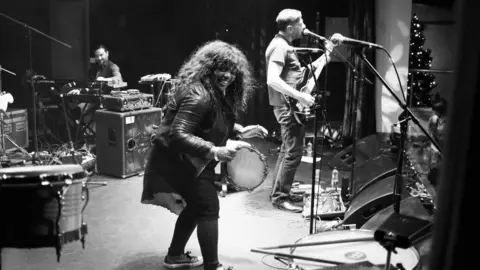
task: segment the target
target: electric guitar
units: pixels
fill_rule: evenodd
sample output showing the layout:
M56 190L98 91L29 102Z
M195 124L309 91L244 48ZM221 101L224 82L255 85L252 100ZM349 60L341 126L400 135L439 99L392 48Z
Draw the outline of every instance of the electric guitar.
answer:
M284 95L285 98L293 116L296 122L302 125L305 125L305 123L311 115L311 108L308 106L291 97ZM325 55L321 55L320 61L328 61L324 65L320 64L321 68L317 67L313 73L316 76L313 76L310 69L308 79L305 84L299 85L300 89L299 91L304 93L311 94L315 88L316 84L314 79L318 79L325 66L330 60L325 58ZM325 44L326 48L326 53L330 54L334 46L332 42L327 41ZM313 96L317 102L323 97L321 94L315 94Z
M284 95L284 96L291 111L291 113L295 120L298 124L305 125L305 123L312 114L310 107L298 101L297 99ZM323 69L324 68L317 68L314 72L315 76L308 76L310 77L304 85L300 87L300 92L308 94L311 94L315 88L315 78L319 78L318 77ZM313 94L316 101L322 98L322 94Z

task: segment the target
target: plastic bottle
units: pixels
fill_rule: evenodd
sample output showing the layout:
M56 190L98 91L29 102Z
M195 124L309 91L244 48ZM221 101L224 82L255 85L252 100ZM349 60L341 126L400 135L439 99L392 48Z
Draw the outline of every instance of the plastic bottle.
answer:
M335 167L332 171L331 183L331 187L334 189L337 189L338 183L338 171Z
M320 169L315 169L315 181L317 184L320 180Z
M222 182L222 189L220 193L221 198L222 197L226 197L227 191L227 184L224 182Z
M310 141L307 145L306 149L307 155L308 157L312 157L313 156L312 154L313 150L313 146L311 142Z

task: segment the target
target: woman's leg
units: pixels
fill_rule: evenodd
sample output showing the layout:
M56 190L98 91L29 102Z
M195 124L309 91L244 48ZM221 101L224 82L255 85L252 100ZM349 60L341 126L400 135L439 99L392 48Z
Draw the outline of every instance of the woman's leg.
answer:
M182 211L177 219L171 243L168 251L168 255L173 256L179 256L185 253L184 249L186 245L197 225L197 222L194 215L189 210L190 207L188 206Z
M206 220L198 222L197 235L204 261L204 269L207 270L213 269L217 269L218 261L218 219L212 220Z
M206 168L196 180L196 203L195 212L198 217L197 235L202 254L204 261L204 269L217 269L218 261L218 239L219 231L218 233L219 204L219 200L217 190L214 184L215 173L214 168Z
M203 261L202 257L190 256L190 254L185 252L185 247L197 224L196 218L189 209L188 205L180 214L177 220L171 244L169 248L168 253L164 261L164 266L168 268L191 267L203 265Z

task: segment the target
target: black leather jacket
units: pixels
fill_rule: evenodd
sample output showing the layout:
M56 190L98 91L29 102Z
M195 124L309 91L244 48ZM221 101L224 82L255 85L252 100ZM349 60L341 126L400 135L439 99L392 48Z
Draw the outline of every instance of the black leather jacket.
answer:
M230 106L228 106L221 96L217 95L214 99L212 94L204 88L202 84L198 83L189 89L180 89L176 91L171 101L169 102L163 119L157 130L154 142L157 146L168 148L170 153L174 152L179 155L180 160L188 162L194 166L196 171L197 177L212 160L212 157L209 158L209 153L214 146L224 146L227 140L235 135L233 129L235 122L235 118Z

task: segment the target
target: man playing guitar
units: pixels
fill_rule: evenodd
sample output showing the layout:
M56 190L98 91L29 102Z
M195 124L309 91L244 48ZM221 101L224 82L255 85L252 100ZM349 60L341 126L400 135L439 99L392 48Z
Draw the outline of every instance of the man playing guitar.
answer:
M312 106L315 100L311 93L315 84L313 80L317 77L330 59L330 53L334 45L329 41L325 41L325 53L312 63L315 75L312 79L312 73L307 67L302 67L297 55L292 49L292 41L300 39L305 28L301 12L293 9L285 9L280 12L276 20L277 26L279 31L270 43L266 50L267 79L269 102L273 109L277 121L281 126L282 143L273 176L274 182L271 195L272 204L280 209L295 212L301 212L302 208L291 203L297 199L289 195L296 171L301 162L305 132L304 125L300 123L299 119L294 117L296 112Z

